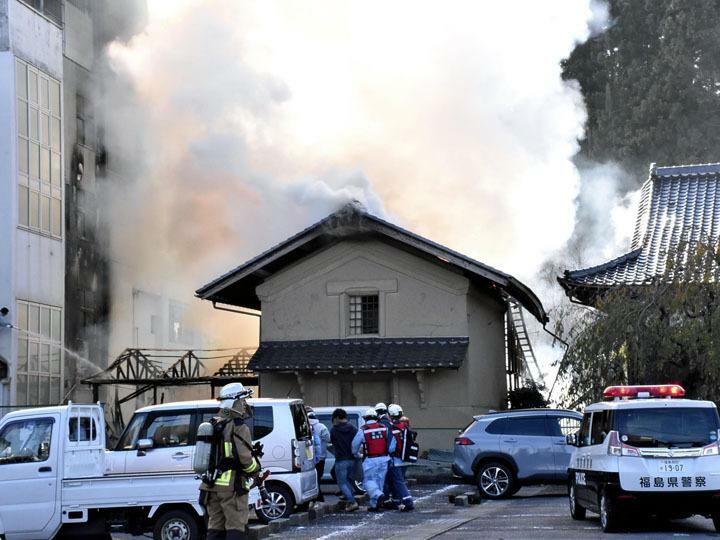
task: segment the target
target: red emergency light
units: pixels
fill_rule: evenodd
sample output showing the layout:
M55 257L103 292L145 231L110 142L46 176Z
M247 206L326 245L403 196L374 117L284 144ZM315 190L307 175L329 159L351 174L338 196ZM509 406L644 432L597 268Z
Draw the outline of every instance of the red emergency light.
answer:
M606 388L603 393L603 398L636 398L640 397L669 398L680 398L685 396L685 391L682 386L675 384L666 384L664 385L646 385L624 386L611 386Z

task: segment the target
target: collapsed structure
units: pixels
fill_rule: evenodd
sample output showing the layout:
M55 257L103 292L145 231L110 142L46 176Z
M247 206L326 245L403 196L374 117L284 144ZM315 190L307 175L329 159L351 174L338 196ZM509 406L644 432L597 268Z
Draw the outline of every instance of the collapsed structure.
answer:
M349 205L199 289L196 296L214 303L261 311L260 344L248 366L259 374L260 395L275 397L301 397L312 406L372 405L380 401L401 403L426 447L449 448L457 429L466 425L471 416L493 408L506 408L507 390L527 368L514 356L523 350L512 322L510 304L516 302L543 324L548 320L543 306L532 290L511 276L369 214L356 204Z

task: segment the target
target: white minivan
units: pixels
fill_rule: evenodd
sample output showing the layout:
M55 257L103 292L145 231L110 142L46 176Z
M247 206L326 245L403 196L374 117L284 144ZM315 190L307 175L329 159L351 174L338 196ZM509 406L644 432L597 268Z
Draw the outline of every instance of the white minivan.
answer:
M248 402L253 411L253 417L247 420L254 442L262 442L265 454L261 459L262 467L272 473L265 482L271 499L257 510L258 518L265 521L288 517L296 506L301 508L317 497L319 488L314 467L314 458L311 431L302 399L291 399L250 398ZM218 414L218 403L215 399L169 403L144 407L136 411L121 436L109 462L106 474L151 473L176 471L181 472L191 471L197 426ZM138 458L140 446L144 455Z

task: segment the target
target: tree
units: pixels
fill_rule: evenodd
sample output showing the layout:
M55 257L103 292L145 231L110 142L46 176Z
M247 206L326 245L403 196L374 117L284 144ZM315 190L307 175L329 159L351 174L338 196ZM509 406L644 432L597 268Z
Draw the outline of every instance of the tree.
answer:
M580 159L598 162L617 162L635 178L645 178L649 163L656 161L663 164L714 162L720 158L720 0L609 0L612 25L602 33L577 46L563 64L563 79L578 79L588 112L585 139L581 141Z
M569 347L560 364L560 375L566 382L567 391L562 400L564 405L572 408L598 400L605 386L620 384L653 384L676 382L684 386L689 397L720 402L720 254L716 241L692 245L683 245L669 255L665 273L646 285L614 289L607 292L599 299L596 310L587 310L571 334Z
M526 387L517 388L508 392L508 397L511 409L545 408L549 405L543 397L539 387L533 381L526 381Z

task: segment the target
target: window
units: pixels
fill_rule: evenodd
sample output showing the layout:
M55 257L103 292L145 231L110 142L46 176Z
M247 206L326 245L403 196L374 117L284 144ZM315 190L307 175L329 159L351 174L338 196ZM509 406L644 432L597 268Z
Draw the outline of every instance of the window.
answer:
M169 338L171 342L176 343L192 344L194 340L194 335L189 329L185 321L185 312L187 308L187 305L174 301L170 301L169 306L169 315L168 319L169 323Z
M152 439L153 443L153 448L159 448L183 446L188 445L191 417L190 413L184 414L171 414L155 416L145 430L141 431L139 439Z
M62 236L63 209L62 204L62 168L60 83L23 61L16 59L17 149L18 173L18 223L22 227L57 238Z
M590 431L591 417L591 413L585 413L581 424L580 435L578 442L579 446L585 446L589 445L590 441Z
M61 395L63 371L62 360L62 309L25 301L17 301L17 320L17 343L18 347L17 360L17 405L55 405L60 403L63 396Z
M592 445L601 444L604 440L606 436L611 430L611 411L607 410L597 411L593 413L593 417L591 430L590 443Z
M713 407L664 407L657 408L617 409L614 414L614 427L619 433L622 441L634 446L643 447L666 447L671 445L686 448L702 446L718 441L718 430L720 426L717 410Z
M138 439L140 438L139 434L145 422L147 415L145 414L135 414L130 423L123 433L116 447L116 450L130 450L134 449Z
M297 440L308 440L312 438L312 433L305 409L302 403L294 403L290 405L293 422L295 429L295 435Z
M270 434L273 430L274 425L273 410L272 406L266 407L253 407L253 416L247 422L251 428L252 440L254 441L262 438Z
M246 425L249 427L252 440L255 441L268 435L274 430L274 424L273 407L269 406L264 406L260 407L251 407L254 416L245 420ZM199 423L208 422L213 418L218 416L218 410L212 411L204 411Z
M487 427L485 431L491 434L504 434L506 429L506 425L507 423L505 418L501 418L493 421Z
M96 424L93 418L85 416L80 417L70 417L68 425L68 440L72 442L85 442L96 441L98 433Z
M349 335L358 335L379 334L379 295L374 295L354 295L349 297Z
M505 430L505 434L531 436L544 436L548 435L544 416L529 416L525 417L511 417L506 419L507 423Z
M576 433L579 431L581 423L580 419L574 417L560 416L554 416L548 418L550 425L551 436L558 436L566 437L567 435Z
M11 422L6 425L0 434L0 464L32 462L39 462L46 461L49 457L53 423L52 418L40 418Z
M62 25L63 21L62 14L62 0L21 0L22 2L31 7L58 25Z

